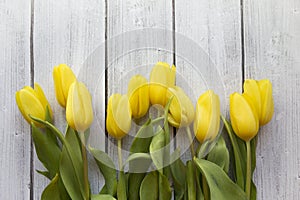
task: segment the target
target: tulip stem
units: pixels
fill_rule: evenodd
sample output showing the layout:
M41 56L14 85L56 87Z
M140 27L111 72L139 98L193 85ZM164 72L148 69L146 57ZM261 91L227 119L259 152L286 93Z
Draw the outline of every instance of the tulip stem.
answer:
M246 181L246 194L248 199L250 199L251 189L251 147L250 140L246 142L247 158L247 164Z
M88 174L88 169L87 156L85 144L85 137L84 132L79 132L80 137L81 141L81 147L82 153L83 165L84 181L84 187L85 191L86 199L89 199L89 191Z
M122 171L123 170L122 157L122 140L120 139L117 140L118 144L118 160L119 170Z
M193 140L190 128L188 125L186 128L188 137L190 141L191 144L190 147L191 154L192 160L193 158L196 154L195 155Z

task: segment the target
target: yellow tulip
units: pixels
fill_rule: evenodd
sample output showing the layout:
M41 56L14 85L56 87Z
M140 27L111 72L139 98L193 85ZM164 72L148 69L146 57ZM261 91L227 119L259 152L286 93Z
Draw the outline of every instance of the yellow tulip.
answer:
M127 95L115 94L113 94L109 99L108 103L107 112L106 127L109 134L113 137L117 139L121 139L123 137L130 131L131 125L131 110L129 101Z
M197 102L196 109L196 114L194 124L194 132L197 139L200 143L202 143L206 140L214 140L217 135L219 131L220 123L220 101L218 95L215 94L212 90L208 90L200 96Z
M163 106L167 103L166 96L167 89L171 87L174 87L175 83L176 68L173 64L172 68L168 63L161 62L158 62L153 68L150 75L150 101L152 105L157 104L159 104Z
M194 107L193 104L190 99L180 87L175 86L171 88L168 88L166 96L168 100L173 97L169 109L169 114L168 119L169 123L178 128L181 127L185 127L191 124L194 119L195 115Z
M148 82L146 78L140 75L136 75L131 78L128 85L128 93L130 105L131 106L132 116L135 118L139 118L143 116L147 113L149 106L149 87Z
M46 118L47 107L48 107L50 114L51 119L52 117L52 111L50 105L45 96L43 91L40 86L36 83L34 85L34 89L31 87L27 86L20 90L16 92L16 102L21 113L26 120L29 124L33 123L37 126L41 126L41 125L33 121L29 116L30 115L40 119L45 120Z
M258 83L259 88L260 92L261 100L261 105L260 121L259 119L260 123L261 126L267 124L272 118L274 111L274 104L272 94L272 85L270 81L268 80L260 80Z
M89 128L93 120L93 113L91 96L87 88L83 83L75 81L70 86L68 94L66 112L66 118L68 123L70 127L80 132L83 132Z
M61 64L59 65L54 67L53 72L53 76L55 88L56 96L57 100L62 107L66 107L67 100L69 88L71 84L75 81L76 81L76 78L72 70L65 64Z
M233 130L237 135L239 137L245 141L249 141L254 137L257 135L259 127L259 118L257 114L256 109L253 103L250 98L246 95L242 95L237 93L234 93L230 95L230 116Z

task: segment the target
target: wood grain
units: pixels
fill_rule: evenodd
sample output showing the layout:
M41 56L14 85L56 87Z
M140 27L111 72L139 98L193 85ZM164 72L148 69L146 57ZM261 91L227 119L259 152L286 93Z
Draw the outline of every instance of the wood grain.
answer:
M300 56L299 51L300 39L299 35L300 31L300 1L254 1L244 1L245 62L245 72L246 78L263 79L270 79L273 84L273 93L275 105L275 113L271 122L260 129L257 151L257 167L255 173L255 178L258 188L258 199L283 199L296 200L300 199L300 153L299 118L300 114L299 95L300 91L299 82L300 75L299 60Z
M65 109L59 106L55 98L54 85L52 77L52 71L54 66L62 63L66 63L72 68L76 75L80 75L80 81L87 82L86 77L81 74L84 63L87 58L100 44L104 42L104 18L105 8L104 1L97 1L92 0L88 2L82 0L54 1L48 1L36 0L34 3L34 39L33 43L34 49L34 81L40 83L44 90L49 100L55 115L55 124L61 131L65 131ZM93 193L98 193L103 183L100 173L92 159L90 159L90 172L89 176ZM49 181L38 174L34 172L34 199L40 199L42 191ZM42 168L41 164L35 156L34 161L34 169L38 169ZM99 65L97 69L101 69L105 64Z
M0 59L0 86L1 96L0 100L1 110L0 119L1 127L0 142L1 140L0 181L0 199L29 199L30 195L30 163L31 149L30 130L29 126L20 113L15 102L15 92L24 86L31 84L30 79L30 21L31 9L29 1L15 0L11 1L0 1L0 17L2 21L0 25Z

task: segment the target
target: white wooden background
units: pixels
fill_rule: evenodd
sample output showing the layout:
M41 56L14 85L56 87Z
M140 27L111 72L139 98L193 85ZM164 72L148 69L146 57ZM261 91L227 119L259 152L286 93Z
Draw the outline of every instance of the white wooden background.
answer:
M183 0L30 0L0 0L0 83L1 92L0 105L1 113L0 117L1 129L0 139L1 144L0 177L0 199L40 199L41 192L48 182L34 171L42 166L37 159L31 142L29 126L22 118L17 109L15 102L15 91L26 85L32 85L34 81L40 83L50 101L55 113L62 116L65 111L56 104L53 88L52 67L60 63L68 63L77 74L81 65L90 53L106 39L127 31L149 27L174 30L192 39L204 48L209 54L218 67L224 80L227 96L234 91L242 91L242 81L247 78L259 79L268 77L273 83L275 107L275 114L271 123L261 129L259 139L257 154L257 168L254 175L258 190L258 200L300 200L300 192L300 65L300 0L294 0ZM91 160L91 167L95 173L90 175L93 192L97 192L103 183L102 178L95 168L95 164ZM64 124L59 123L63 118L56 118L56 125L62 129Z

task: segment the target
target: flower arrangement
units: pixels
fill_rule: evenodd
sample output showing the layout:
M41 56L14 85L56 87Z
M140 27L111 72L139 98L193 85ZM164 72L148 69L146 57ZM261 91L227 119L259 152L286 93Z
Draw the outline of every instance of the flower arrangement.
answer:
M274 110L274 105L272 95L272 86L269 80L245 80L243 94L234 93L230 95L230 121L221 115L219 97L210 89L200 95L195 107L189 97L184 90L175 84L176 72L176 67L163 62L158 62L152 69L149 81L141 75L135 75L129 80L127 94L112 94L108 99L106 118L106 129L108 134L117 141L118 149L118 171L109 155L98 149L88 147L86 143L89 133L89 128L93 121L93 112L91 95L84 83L78 81L70 68L64 64L54 67L53 76L57 101L65 109L67 126L64 134L54 126L53 119L54 115L41 87L36 83L33 88L27 86L16 92L16 101L22 115L32 128L32 136L37 155L47 171L36 171L48 178L50 182L41 195L41 199L75 200L144 199L149 200L156 199L167 200L172 198L172 190L176 200L194 199L209 200L226 200L230 199L245 200L256 200L256 188L251 176L255 168L255 151L259 127L265 125L271 120ZM172 128L184 128L190 143L191 159L185 163L180 159L180 148L170 151L170 132ZM105 180L105 184L98 194L91 194L88 172L87 149L93 156ZM147 120L136 133L130 148L130 154L123 163L122 150L122 140L131 131L131 122L141 118ZM149 106L158 104L164 108L154 117L149 114ZM219 130L223 121L226 131ZM229 146L223 138L227 135L229 139ZM194 135L197 140L197 149L193 139ZM207 149L210 144L214 144L212 148ZM126 164L129 169L125 170Z

